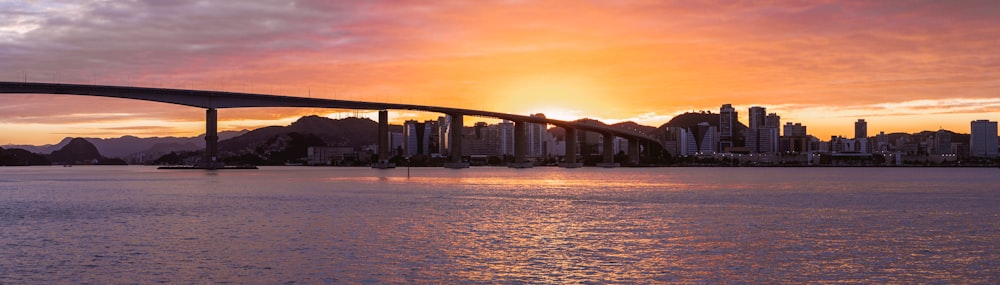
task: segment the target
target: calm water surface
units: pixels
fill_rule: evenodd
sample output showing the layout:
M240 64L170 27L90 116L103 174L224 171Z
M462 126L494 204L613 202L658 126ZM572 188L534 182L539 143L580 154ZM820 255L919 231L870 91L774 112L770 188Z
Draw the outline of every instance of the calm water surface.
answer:
M394 169L281 167L234 171L182 171L132 166L124 167L0 167L0 284L75 283L562 283L692 284L739 283L954 283L1000 284L1000 169L872 168L763 168L533 169L479 168L456 170L422 168Z

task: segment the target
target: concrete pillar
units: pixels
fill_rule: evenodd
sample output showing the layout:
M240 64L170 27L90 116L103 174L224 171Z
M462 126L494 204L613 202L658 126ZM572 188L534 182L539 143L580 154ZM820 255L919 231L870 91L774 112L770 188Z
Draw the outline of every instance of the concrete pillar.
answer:
M468 168L469 164L462 161L462 132L464 127L463 116L462 114L448 114L451 119L449 127L450 138L449 139L449 146L451 154L450 157L450 162L444 164L446 168L460 169L458 168Z
M617 167L620 165L614 162L614 150L613 146L614 140L614 135L609 133L605 133L601 135L603 136L602 163L599 163L598 166L603 167L610 168Z
M527 123L522 121L514 121L514 161L508 166L512 168L528 168L532 166L532 164L527 162L526 155L528 150L527 129Z
M640 144L638 138L630 138L628 141L628 155L629 163L633 165L638 165L640 156Z
M582 166L582 164L577 162L577 133L576 129L572 128L564 127L565 131L565 155L563 163L559 165L566 168L577 168Z
M213 108L208 108L206 111L206 133L205 138L206 142L206 146L204 162L204 168L211 169L215 169L220 165L217 161L218 157L218 145L217 110Z
M388 120L388 110L379 110L378 113L378 157L380 161L387 161L390 157L389 127Z

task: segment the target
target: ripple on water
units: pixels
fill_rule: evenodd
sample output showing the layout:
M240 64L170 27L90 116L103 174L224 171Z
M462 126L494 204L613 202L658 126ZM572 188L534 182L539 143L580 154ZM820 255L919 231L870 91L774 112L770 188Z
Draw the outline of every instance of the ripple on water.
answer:
M48 169L17 170L17 179L0 180L0 283L631 283L998 283L1000 195L996 195L997 176L975 169L886 169L874 174L850 169L533 169L525 172L502 169L436 170L415 168L408 179L405 170L372 171L368 169L312 168L265 168L257 172L218 172L211 176L192 172L164 172L138 168L82 168L83 174L59 168L60 179L39 179L52 175ZM920 177L920 183L901 186L897 177Z

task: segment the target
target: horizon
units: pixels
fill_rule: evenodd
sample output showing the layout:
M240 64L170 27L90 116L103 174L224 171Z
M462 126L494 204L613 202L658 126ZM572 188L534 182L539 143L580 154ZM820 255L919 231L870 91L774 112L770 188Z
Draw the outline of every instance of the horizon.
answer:
M1000 33L1000 3L971 1L853 3L848 1L748 3L518 1L458 2L418 4L339 1L170 3L142 2L109 4L96 1L10 1L0 6L0 81L27 81L197 89L466 108L526 115L536 113L563 120L590 118L611 124L628 121L656 127L685 112L717 111L722 104L731 103L745 123L749 106L763 106L786 122L803 123L816 138L853 134L853 121L866 119L870 133L911 133L939 129L968 134L971 120L1000 120L1000 48L994 37ZM50 144L65 137L189 137L204 133L203 110L150 102L77 96L0 94L0 144ZM304 115L337 116L354 111L307 108L255 108L219 111L220 132L287 124ZM439 114L396 111L389 116L393 123L434 118Z
M20 143L6 143L0 144L0 147L21 146L32 146L37 147L50 146L54 146L75 138L108 140L132 137L143 139L188 138L195 138L206 135L203 133L187 136L147 136L125 135L114 137L76 136L66 136L52 142L45 142L40 144ZM251 132L260 128L273 127L286 127L300 119L313 116L334 120L357 119L365 119L377 123L377 117L369 117L365 116L355 117L336 117L322 116L313 114L311 115L304 115L284 125L270 125L252 129L230 130L219 131L220 133L235 132ZM934 132L942 130L951 132L958 135L968 135L971 133L947 129L932 130L928 129L914 132L892 131L885 131L885 135L899 134L914 135L925 132ZM481 120L472 120L472 122L464 127L472 127L475 123L484 122L493 125L502 120L498 119L488 119L478 118ZM655 126L638 124L647 127L659 128L669 123L669 121ZM820 137L807 133L808 136L812 136L821 141L826 141L826 138ZM631 122L630 120L625 122L610 123L600 122L610 126L612 125ZM390 123L390 126L403 126L402 122L398 123ZM873 138L877 136L877 132L869 134L868 138ZM547 130L560 127L551 125L547 125ZM689 112L680 115L689 114L695 114L699 112ZM738 121L741 124L746 125L746 122ZM581 118L581 120L590 118ZM719 114L717 113L708 113L711 114ZM374 113L370 115L378 115ZM423 122L423 120L415 120Z

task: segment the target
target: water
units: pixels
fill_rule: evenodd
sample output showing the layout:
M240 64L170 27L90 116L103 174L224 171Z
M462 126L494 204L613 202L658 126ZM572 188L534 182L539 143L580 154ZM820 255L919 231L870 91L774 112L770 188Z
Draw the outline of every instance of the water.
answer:
M147 167L77 167L0 168L0 284L16 283L265 283L626 283L630 284L803 283L962 283L997 284L1000 277L1000 169L880 168L754 168L536 169L476 168L460 170L413 168L408 179L405 169L281 167L217 172L164 170Z

